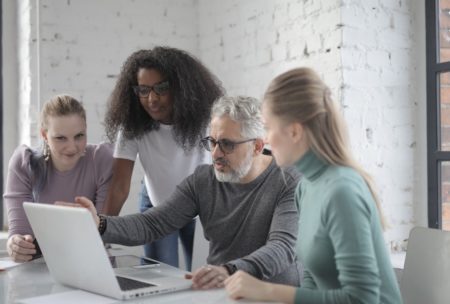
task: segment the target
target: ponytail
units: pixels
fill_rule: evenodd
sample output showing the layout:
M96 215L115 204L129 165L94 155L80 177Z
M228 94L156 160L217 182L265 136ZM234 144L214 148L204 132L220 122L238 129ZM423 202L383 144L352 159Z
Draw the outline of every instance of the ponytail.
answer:
M343 118L336 103L332 100L330 90L313 70L306 68L297 68L289 71L276 77L272 82L266 92L264 98L273 113L288 122L300 122L304 127L306 136L312 151L328 164L350 167L359 173L366 183L376 204L382 226L386 228L386 222L384 218L379 200L375 190L373 181L368 173L362 169L354 159L350 153L346 127L343 121Z

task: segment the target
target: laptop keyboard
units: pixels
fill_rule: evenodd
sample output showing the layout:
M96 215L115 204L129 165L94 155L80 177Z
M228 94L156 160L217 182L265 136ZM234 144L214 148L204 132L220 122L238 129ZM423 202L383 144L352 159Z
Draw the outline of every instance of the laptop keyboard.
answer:
M125 291L143 288L148 287L157 286L155 285L127 278L124 277L116 276L117 279L121 290Z

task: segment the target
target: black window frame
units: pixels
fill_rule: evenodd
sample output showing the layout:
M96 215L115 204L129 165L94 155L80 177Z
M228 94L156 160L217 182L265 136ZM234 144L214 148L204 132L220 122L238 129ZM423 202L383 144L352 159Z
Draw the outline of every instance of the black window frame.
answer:
M428 227L433 228L442 229L442 206L441 187L442 181L440 167L441 162L446 161L450 161L450 151L441 151L440 144L440 88L439 77L442 72L450 72L450 62L438 62L439 42L439 0L425 1L426 27L426 67L427 109L427 145L428 189Z

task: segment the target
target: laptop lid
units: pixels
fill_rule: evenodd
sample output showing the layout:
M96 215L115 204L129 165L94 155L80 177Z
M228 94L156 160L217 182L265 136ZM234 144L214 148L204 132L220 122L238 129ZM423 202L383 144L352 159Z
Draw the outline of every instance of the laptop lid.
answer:
M126 291L121 289L92 216L87 209L25 202L24 208L37 240L40 246L50 272L57 281L63 284L119 299L126 299L189 288L189 281L172 277L168 278L163 276L150 282L144 279L137 293L133 287ZM119 276L122 285L124 280ZM126 283L133 283L125 279ZM126 273L123 277L127 277Z
M405 304L422 304L427 303L440 304L449 303L450 299L450 232L434 229L420 227L416 227L411 230L406 255L404 267L401 280L401 292Z

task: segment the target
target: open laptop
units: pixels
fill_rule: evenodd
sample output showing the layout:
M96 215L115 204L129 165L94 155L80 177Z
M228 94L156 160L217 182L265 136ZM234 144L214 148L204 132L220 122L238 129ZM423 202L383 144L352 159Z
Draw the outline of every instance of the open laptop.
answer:
M416 227L411 230L409 239L407 249L404 267L401 278L401 292L405 304L422 304L426 303L441 304L446 304L450 303L450 232L434 229L420 227Z
M171 292L191 288L191 282L183 278L183 272L173 267L163 264L159 266L146 269L140 268L119 268L115 271L112 266L94 221L90 212L84 208L80 208L24 202L24 208L36 238L38 242L50 272L56 281L66 285L122 300L139 298L145 296Z

